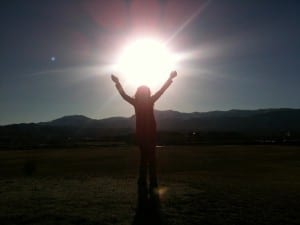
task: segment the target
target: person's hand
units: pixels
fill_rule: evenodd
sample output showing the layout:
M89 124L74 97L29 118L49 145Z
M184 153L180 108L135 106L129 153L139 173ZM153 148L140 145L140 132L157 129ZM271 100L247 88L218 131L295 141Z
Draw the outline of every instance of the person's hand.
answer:
M172 79L176 77L177 76L177 72L175 70L171 72L169 78Z
M116 76L112 74L111 77L112 81L117 84L118 82L119 84L119 80L117 76L116 78Z

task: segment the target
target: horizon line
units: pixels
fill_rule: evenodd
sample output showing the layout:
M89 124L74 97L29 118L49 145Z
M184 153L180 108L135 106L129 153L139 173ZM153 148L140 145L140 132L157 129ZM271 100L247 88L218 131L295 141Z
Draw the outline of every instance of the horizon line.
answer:
M269 110L288 110L286 109L293 110L300 110L300 108L288 107L281 107L275 108L269 107L271 108L266 108L246 109L240 109L234 108L226 110L219 110L201 111L186 112L174 110L172 109L164 109L166 110L154 109L154 111L164 112L169 111L171 111L181 113L191 114L196 113L201 113L220 112L239 111L250 111ZM54 119L51 119L47 121L31 122L19 122L14 123L0 124L0 128L2 126L6 126L22 124L35 124L51 122L65 117L80 116L86 117L86 118L94 120L102 120L114 118L130 118L134 116L136 114L134 114L130 116L117 116L119 115L109 117L95 118L90 117L82 114L73 114L69 115L65 115L58 117Z

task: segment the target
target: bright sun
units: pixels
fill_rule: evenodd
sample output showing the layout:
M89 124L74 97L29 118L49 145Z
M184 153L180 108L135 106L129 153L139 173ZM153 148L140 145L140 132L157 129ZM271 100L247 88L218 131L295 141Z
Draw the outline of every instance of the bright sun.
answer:
M175 58L172 54L163 43L153 39L141 39L135 41L129 45L125 47L119 58L117 62L117 70L120 75L130 84L136 86L142 85L146 85L150 87L155 87L162 84L167 78L172 70L174 70L175 62Z

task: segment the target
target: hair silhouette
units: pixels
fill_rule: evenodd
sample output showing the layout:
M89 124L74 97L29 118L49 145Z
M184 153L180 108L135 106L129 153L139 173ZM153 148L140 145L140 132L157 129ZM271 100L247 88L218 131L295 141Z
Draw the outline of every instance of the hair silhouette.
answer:
M146 101L150 100L151 94L150 88L146 86L140 86L139 88L138 86L136 93L135 92L135 97L136 101Z

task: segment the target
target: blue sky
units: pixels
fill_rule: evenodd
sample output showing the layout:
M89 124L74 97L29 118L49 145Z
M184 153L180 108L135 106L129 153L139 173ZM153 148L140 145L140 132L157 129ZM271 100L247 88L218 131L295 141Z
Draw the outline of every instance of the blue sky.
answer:
M156 104L156 108L162 110L170 109L186 112L237 109L275 108L282 107L299 108L300 82L300 2L296 0L278 1L259 0L255 1L223 0L199 1L159 0L65 1L27 1L8 1L1 6L0 67L0 124L47 121L66 115L82 114L96 119L114 116L131 116L134 110L119 97L110 79L111 65L124 43L131 38L141 36L154 36L165 40L169 40L168 44L173 51L186 56L178 65L178 76L170 88ZM130 95L134 95L134 87L126 87Z

